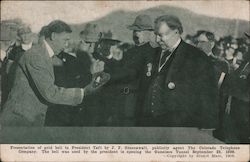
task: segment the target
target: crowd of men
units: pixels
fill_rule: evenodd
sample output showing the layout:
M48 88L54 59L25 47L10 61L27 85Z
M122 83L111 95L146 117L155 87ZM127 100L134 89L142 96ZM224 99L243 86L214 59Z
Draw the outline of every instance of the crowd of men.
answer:
M228 143L249 143L249 99L250 87L249 75L250 71L249 58L249 33L246 33L246 39L237 39L230 37L216 41L214 34L208 31L198 31L194 37L187 36L185 41L180 37L184 29L178 17L171 15L160 16L153 22L149 15L138 15L133 24L127 27L131 32L134 41L134 45L127 44L117 39L105 38L100 30L99 26L93 23L87 24L79 34L79 41L70 40L71 27L63 21L56 20L43 27L37 37L33 36L29 27L21 27L17 32L19 39L10 45L5 40L1 40L2 80L2 93L1 126L8 126L135 126L166 127L196 127L200 129L209 129L214 130L214 136Z

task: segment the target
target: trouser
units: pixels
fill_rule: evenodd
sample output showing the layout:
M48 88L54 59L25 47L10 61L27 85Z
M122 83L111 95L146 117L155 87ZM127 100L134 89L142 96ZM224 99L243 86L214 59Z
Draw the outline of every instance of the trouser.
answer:
M120 94L116 95L116 94L105 95L105 97L103 97L104 115L104 120L101 126L120 126L118 127L127 126L135 126L135 110L137 95L134 93L130 93L128 94Z
M0 116L0 120L1 126L18 127L18 126L33 127L40 127L44 126L45 116L46 115L37 115L34 121L30 121L23 116L14 112L5 110Z
M140 126L145 127L143 126L150 127L197 127L197 123L190 118L187 113L180 111L171 111L166 113L165 113L155 116L152 114L145 114L139 118L138 122L138 126Z
M231 109L229 114L225 114L224 129L225 133L225 142L228 143L248 143L250 142L249 138L250 122L249 117L250 113L249 102L245 102L233 97L231 103Z
M72 126L98 126L100 118L99 119L100 113L104 110L99 109L100 103L98 102L99 98L98 97L100 96L86 96L83 102L83 105L78 106L58 105L54 105L49 107L47 112L46 115L45 126Z

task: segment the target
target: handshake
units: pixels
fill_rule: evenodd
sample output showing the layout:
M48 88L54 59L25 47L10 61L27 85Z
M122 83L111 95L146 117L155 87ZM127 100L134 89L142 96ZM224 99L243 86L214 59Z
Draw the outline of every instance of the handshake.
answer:
M104 67L105 63L102 61L97 60L93 62L91 69L92 76L92 80L91 83L87 85L84 89L84 91L85 95L89 95L94 93L95 92L99 89L110 80L110 74L103 72L104 71Z

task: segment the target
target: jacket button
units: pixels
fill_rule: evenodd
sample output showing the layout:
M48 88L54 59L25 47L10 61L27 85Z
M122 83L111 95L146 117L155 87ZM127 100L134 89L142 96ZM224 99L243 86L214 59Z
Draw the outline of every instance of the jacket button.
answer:
M171 90L175 88L175 83L171 82L168 83L168 88Z

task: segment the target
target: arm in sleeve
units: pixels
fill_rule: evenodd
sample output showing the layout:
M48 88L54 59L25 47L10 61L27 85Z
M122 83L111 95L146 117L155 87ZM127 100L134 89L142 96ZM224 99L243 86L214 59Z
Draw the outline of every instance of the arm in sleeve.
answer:
M82 101L84 93L82 89L78 88L65 88L59 87L54 84L54 73L49 69L50 65L47 64L51 62L49 62L45 60L42 56L34 55L35 56L30 56L27 62L26 63L26 67L29 79L36 90L41 96L44 99L48 102L55 104L76 105L80 104Z
M197 85L197 93L199 94L200 106L200 113L201 111L200 119L200 123L202 128L215 128L218 126L219 114L219 100L216 77L215 72L213 66L209 60L205 61L201 61L203 65L199 66L202 67L198 69L198 77L199 77Z
M142 73L143 67L144 59L140 53L136 53L130 57L125 58L123 66L116 66L116 68L111 70L110 72L111 78L109 82L114 82L118 81L120 82L124 81L126 82L138 79L138 76L139 78L141 71Z

